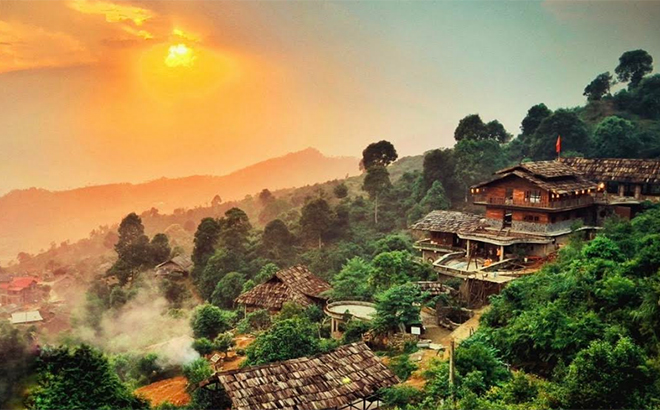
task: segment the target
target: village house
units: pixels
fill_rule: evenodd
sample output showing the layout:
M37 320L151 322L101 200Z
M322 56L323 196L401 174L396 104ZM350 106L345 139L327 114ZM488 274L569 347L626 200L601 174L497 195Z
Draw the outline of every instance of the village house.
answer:
M37 288L38 280L37 278L30 276L24 277L16 277L7 282L0 283L0 305L7 305L12 304L19 305L23 305L35 302L39 297Z
M342 346L329 352L310 357L304 357L263 365L216 373L198 386L225 395L231 400L233 410L281 409L286 410L313 409L323 410L378 409L380 402L377 395L379 390L399 383L398 377L362 342Z
M485 208L483 215L449 211L433 211L411 227L422 238L414 244L425 260L434 264L443 273L453 273L495 270L499 264L511 260L541 258L553 253L569 239L569 235L576 230L591 232L598 229L607 217L615 215L630 219L644 200L660 201L660 160L568 158L557 161L526 162L497 171L492 179L470 187L474 203ZM494 279L496 275L490 275L491 280L501 281L507 278Z
M305 307L316 304L322 307L328 298L322 294L332 288L329 283L312 274L306 266L298 265L276 272L271 278L235 299L236 304L244 306L245 311L249 312L260 309L266 309L272 313L278 313L285 302L294 302Z
M193 265L191 260L182 256L176 256L160 264L155 267L156 275L157 276L167 277L172 278L185 278L189 276Z

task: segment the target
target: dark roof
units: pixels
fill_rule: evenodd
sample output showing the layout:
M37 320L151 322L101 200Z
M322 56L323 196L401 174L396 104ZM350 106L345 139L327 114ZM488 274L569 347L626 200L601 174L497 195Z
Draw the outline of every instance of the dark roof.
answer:
M412 225L411 229L424 231L445 232L456 233L460 231L471 231L478 228L481 224L480 222L484 217L479 215L454 211L437 210L431 212L419 221Z
M478 188L489 185L496 181L511 177L518 177L524 179L545 190L560 194L565 194L585 190L597 188L597 184L580 175L576 170L560 162L554 161L537 161L524 163L497 171L493 179L472 186L472 188Z
M268 280L236 298L236 303L245 305L254 306L270 309L280 309L284 303L289 301L296 302L304 306L307 306L315 303L315 299L321 299L325 300L328 299L320 294L331 289L331 286L325 281L312 274L306 266L298 265L277 272Z
M301 410L327 409L345 405L360 399L369 397L382 388L392 386L400 381L373 353L362 341L340 347L330 352L310 357L303 357L262 366L250 367L219 373L215 375L224 388L232 402L234 410L268 410L272 409Z
M566 158L561 161L575 170L580 174L589 179L597 182L606 181L614 181L636 183L660 183L660 160L646 159L626 159L604 158Z
M163 267L167 267L167 266L172 264L177 266L184 271L189 272L193 265L192 261L188 258L181 256L177 256L170 259L156 266L156 269Z

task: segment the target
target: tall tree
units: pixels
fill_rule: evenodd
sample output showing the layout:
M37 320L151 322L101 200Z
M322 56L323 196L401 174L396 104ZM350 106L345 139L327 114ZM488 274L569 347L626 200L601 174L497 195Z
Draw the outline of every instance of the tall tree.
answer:
M74 348L62 347L43 351L38 362L38 387L32 393L29 399L33 409L150 409L148 402L141 398L135 397L127 387L123 385L106 358L101 352L87 345L82 345Z
M294 238L287 226L281 219L275 219L267 224L264 230L262 241L266 251L273 256L276 261L287 260L293 254L293 248Z
M596 101L601 100L604 96L609 95L612 82L612 76L608 71L599 75L586 86L582 95L586 96L589 101Z
M220 235L221 240L224 247L234 252L237 252L242 255L245 251L245 247L247 243L249 234L252 227L246 213L240 209L235 207L230 209L225 213L225 217L220 221L222 228Z
M492 139L497 141L501 143L506 143L512 138L511 134L507 132L503 125L497 120L493 120L485 124L484 139Z
M144 227L140 217L133 212L124 218L121 222L118 230L119 238L115 246L115 250L118 256L118 258L114 265L109 269L107 275L114 276L118 279L120 285L122 286L132 280L139 271L151 265L153 261L149 239L144 233Z
M223 277L217 284L211 298L211 302L218 307L229 309L233 307L234 299L240 295L245 281L245 277L243 274L236 272L230 272Z
M535 133L537 129L543 120L551 115L552 112L545 104L541 103L531 107L528 111L525 117L522 121L521 126L521 131L524 136L530 136Z
M593 137L594 155L597 157L610 158L621 158L634 157L640 148L640 141L636 133L635 125L631 122L625 119L615 116L610 116L601 121L596 128Z
M376 295L376 315L373 321L374 328L382 332L399 331L404 331L407 325L419 324L421 321L420 316L421 304L423 296L418 286L413 283L405 283L405 284L394 286L383 292Z
M208 260L213 254L221 232L221 227L218 221L213 218L204 218L200 223L194 237L194 247L191 258L194 264L193 277L195 279L199 276L204 269Z
M265 332L259 335L251 345L246 349L247 361L247 365L261 365L277 361L281 361L304 356L310 356L320 352L321 348L317 334L317 330L314 325L307 320L298 318L287 319L277 322L269 329Z
M445 189L451 201L455 201L459 200L463 197L462 192L462 188L456 178L455 174L457 166L453 149L437 149L428 152L424 157L423 168L424 192L428 191L435 181L440 181L442 185Z
M378 217L379 199L381 195L389 190L392 186L387 168L383 166L373 166L367 169L367 172L363 182L362 189L368 193L370 197L374 202L374 220L375 224L378 224Z
M485 125L479 114L470 114L461 119L454 133L454 137L456 141L460 141L465 139L476 140L482 140L485 133Z
M651 55L644 50L638 49L639 50L628 51L622 54L619 60L619 64L615 70L619 81L624 82L629 82L629 88L632 89L636 88L644 76L653 71L653 59Z
M317 198L305 204L301 213L300 224L304 235L311 239L312 238L318 241L318 247L321 248L323 243L322 241L324 236L330 229L332 220L332 212L326 200L321 198Z
M166 261L170 257L171 249L169 244L169 240L168 236L163 233L157 233L152 239L150 244L152 257L153 259L153 264L156 265Z
M536 160L551 159L556 157L556 153L555 146L558 136L561 136L562 150L589 154L591 150L589 137L586 126L576 113L572 111L564 109L559 109L551 115L543 120L532 137L531 146L531 157Z
M264 188L259 194L259 201L264 208L269 203L275 199L274 195L267 189Z
M361 166L366 170L376 166L385 167L395 161L398 157L396 150L390 142L383 140L376 143L369 144L363 151L362 156Z

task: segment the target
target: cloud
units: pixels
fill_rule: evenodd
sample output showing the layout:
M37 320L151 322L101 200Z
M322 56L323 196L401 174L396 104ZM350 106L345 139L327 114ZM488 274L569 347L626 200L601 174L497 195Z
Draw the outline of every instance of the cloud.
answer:
M42 28L28 24L0 20L0 73L40 68L46 68L63 67L93 63L97 60L94 55L78 40L67 34L59 32L48 31Z
M140 27L146 21L154 17L153 12L147 9L126 4L116 4L111 2L101 1L77 0L72 0L67 4L71 8L85 14L101 15L105 16L106 21L110 23L124 22L129 21Z

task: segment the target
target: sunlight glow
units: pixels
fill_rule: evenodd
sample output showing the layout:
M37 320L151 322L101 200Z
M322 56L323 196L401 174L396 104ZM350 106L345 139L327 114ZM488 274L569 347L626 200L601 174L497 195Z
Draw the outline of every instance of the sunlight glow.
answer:
M194 63L196 59L196 56L193 50L184 44L177 44L169 47L168 55L165 59L165 64L169 67L175 68L176 67L191 67Z

